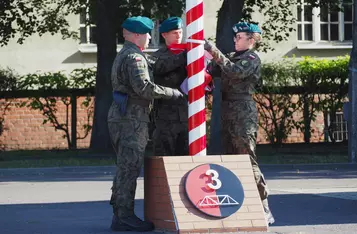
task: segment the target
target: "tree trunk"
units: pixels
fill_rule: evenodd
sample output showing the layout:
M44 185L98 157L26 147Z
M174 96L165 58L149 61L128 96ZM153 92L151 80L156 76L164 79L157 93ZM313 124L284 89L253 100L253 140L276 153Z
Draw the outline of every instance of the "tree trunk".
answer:
M307 96L309 95L304 95L303 98L303 109L304 127L304 142L306 143L310 143L311 135L311 114L313 110L313 106L310 113L310 105L313 105L313 103L310 103L310 98Z
M224 53L233 52L234 50L233 35L232 26L240 21L244 4L244 0L224 0L223 4L218 12L218 16L216 34L216 44L219 49Z
M91 149L100 152L107 152L112 150L112 146L110 141L107 122L107 114L112 101L111 70L113 61L114 61L116 54L117 41L116 32L117 26L116 13L119 9L120 1L116 0L96 0L97 18L97 30L97 67L96 84L95 95L95 104L93 124L90 146Z
M216 34L216 44L219 49L224 53L233 52L234 50L232 27L235 23L239 22L241 18L244 0L224 0L222 5L218 13L217 27ZM215 85L215 89L213 91L213 98L210 133L210 141L208 149L208 154L220 154L222 153L221 132L221 85L220 78L215 78L214 81Z

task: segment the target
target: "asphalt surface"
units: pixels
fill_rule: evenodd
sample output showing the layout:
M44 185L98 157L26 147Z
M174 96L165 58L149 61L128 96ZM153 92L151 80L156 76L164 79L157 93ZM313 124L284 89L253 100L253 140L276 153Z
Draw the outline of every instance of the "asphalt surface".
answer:
M111 220L111 208L108 203L112 178L115 172L115 167L69 167L65 168L13 169L0 169L0 234L49 234L82 234L95 233L99 234L112 233L109 228ZM262 166L262 170L267 178L271 193L269 200L276 222L268 231L272 233L300 233L324 234L329 233L357 233L357 165L349 164L331 164L327 165L308 165ZM136 212L139 216L143 217L143 178L139 177L136 198Z

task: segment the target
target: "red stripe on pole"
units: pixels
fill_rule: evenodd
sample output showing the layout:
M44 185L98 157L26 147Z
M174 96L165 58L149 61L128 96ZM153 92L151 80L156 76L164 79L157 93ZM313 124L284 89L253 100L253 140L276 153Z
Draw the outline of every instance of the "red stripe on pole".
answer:
M203 136L190 144L189 147L190 154L193 156L194 155L195 155L200 152L206 148L206 135Z
M191 156L196 155L199 153L205 155L206 153L206 135L204 129L196 129L199 131L192 131L197 127L205 123L206 118L205 107L201 111L202 105L205 105L205 88L204 84L201 84L196 87L191 86L194 82L197 86L202 78L203 72L205 68L203 53L203 47L200 41L203 42L204 36L204 32L202 28L203 20L203 1L197 0L186 0L191 1L189 6L194 5L186 14L186 26L190 26L190 35L188 39L198 40L198 43L188 41L187 45L188 51L188 57L191 62L187 67L188 79L194 79L193 83L190 81L188 96L189 96L189 105L196 101L203 102L198 105L190 106L189 111L189 129L190 142L189 149ZM198 108L197 110L193 110L192 108ZM200 76L194 76L200 73ZM193 52L192 49L196 49Z
M204 122L206 121L206 111L205 109L195 114L190 117L189 118L189 129L193 129L199 126Z
M187 68L186 68L189 75L189 77L194 75L204 70L205 69L204 58L202 57L198 59L187 65Z
M187 20L186 24L188 25L202 16L203 16L203 2L201 2L201 3L197 5L191 9L186 13L186 22Z
M190 37L191 39L202 40L204 39L204 31L202 30L194 34Z
M187 49L190 50L199 46L201 44L193 43L187 43Z
M205 94L205 89L204 91L205 85L206 84L201 84L203 85L200 85L190 90L189 91L188 98L189 96L188 100L190 104L191 103L198 100L204 96Z

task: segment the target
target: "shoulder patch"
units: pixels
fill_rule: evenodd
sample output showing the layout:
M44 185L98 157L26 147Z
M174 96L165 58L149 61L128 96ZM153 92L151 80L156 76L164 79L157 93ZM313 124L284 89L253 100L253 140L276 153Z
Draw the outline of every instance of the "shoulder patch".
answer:
M247 60L243 60L245 59L241 60L241 62L240 62L242 66L248 66L249 65L249 61Z
M256 56L252 54L250 54L249 53L248 58L253 60L254 58L255 60Z

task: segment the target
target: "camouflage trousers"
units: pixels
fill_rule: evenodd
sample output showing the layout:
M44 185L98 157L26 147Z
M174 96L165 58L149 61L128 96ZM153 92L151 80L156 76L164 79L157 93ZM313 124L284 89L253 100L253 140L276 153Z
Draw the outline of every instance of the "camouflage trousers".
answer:
M155 122L156 127L153 133L154 155L157 156L180 156L189 154L188 145L188 127L187 122L183 122L170 120L164 120L160 119Z
M256 142L257 132L245 132L241 130L244 129L242 122L241 125L234 120L222 120L222 140L223 142L224 154L249 154L251 163L252 164L253 172L261 200L267 199L269 193L266 181L259 167L257 162L256 149Z
M116 155L116 173L113 180L112 193L110 203L113 207L113 213L121 218L130 216L134 214L134 204L137 182L141 169L143 165L145 149L148 138L148 130L147 123L133 120L126 120L122 122L108 122L110 136Z

